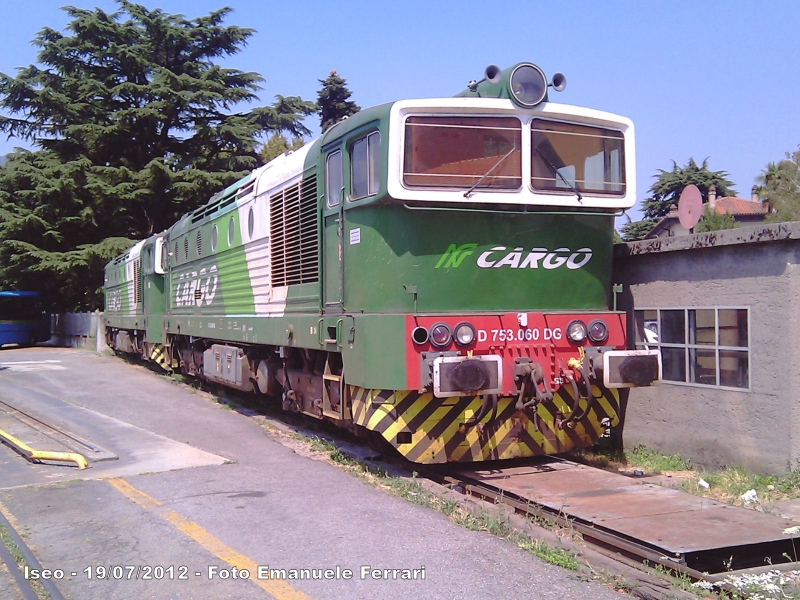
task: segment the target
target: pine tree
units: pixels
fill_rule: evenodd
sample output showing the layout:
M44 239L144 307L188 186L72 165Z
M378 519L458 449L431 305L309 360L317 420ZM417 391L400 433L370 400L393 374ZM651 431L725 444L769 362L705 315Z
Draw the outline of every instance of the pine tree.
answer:
M21 69L16 77L0 74L0 131L33 144L35 151L15 151L0 169L0 285L43 290L60 309L95 308L101 306L102 264L132 242L169 227L178 217L260 164L259 138L280 130L298 136L309 133L301 118L316 111L316 105L296 97L277 96L274 104L234 113L238 104L255 101L262 77L256 73L218 66L217 59L238 53L254 31L222 23L231 11L227 7L192 20L121 0L115 13L66 7L71 20L64 34L44 27L33 41L39 47L38 64Z
M295 137L290 144L284 135L275 132L267 141L262 148L259 153L261 160L266 163L279 156L289 151L293 151L303 147L305 143L303 139L299 137Z
M344 118L360 111L360 107L354 102L349 100L351 93L346 86L346 79L341 77L333 69L325 80L317 80L322 84L322 88L318 91L318 98L317 103L320 115L320 125L323 132Z

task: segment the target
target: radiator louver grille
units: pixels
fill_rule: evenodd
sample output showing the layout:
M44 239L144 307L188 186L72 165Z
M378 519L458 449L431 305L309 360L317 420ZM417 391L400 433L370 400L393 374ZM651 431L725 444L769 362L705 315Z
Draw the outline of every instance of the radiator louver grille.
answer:
M133 276L134 280L133 284L134 296L134 304L139 304L142 300L142 290L141 267L141 259L137 258L133 264Z
M318 281L318 233L317 220L316 177L314 176L283 190L270 198L270 233L272 286L277 287Z

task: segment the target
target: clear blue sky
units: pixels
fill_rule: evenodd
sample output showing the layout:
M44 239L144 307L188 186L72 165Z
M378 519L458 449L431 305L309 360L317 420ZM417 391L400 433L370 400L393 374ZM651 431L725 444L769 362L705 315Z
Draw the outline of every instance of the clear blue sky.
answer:
M673 159L684 165L691 156L699 162L708 157L710 169L727 171L740 197L748 198L755 178L769 161L778 161L800 145L800 4L797 0L749 1L738 0L522 1L446 1L366 2L231 0L139 0L143 5L194 18L226 5L235 9L226 22L256 29L246 49L224 62L226 66L259 73L266 79L261 97L266 104L278 93L315 100L319 80L335 69L346 78L354 100L363 107L410 97L450 96L462 90L470 79L480 79L486 65L493 63L504 68L525 59L540 65L548 76L557 70L567 74L566 91L552 95L555 101L605 110L630 117L636 125L638 198L643 199L658 169L671 169ZM10 75L36 61L37 49L29 43L43 26L61 30L69 20L60 7L65 5L114 11L118 5L111 0L33 0L0 3L0 71ZM11 150L19 141L0 139L0 155Z

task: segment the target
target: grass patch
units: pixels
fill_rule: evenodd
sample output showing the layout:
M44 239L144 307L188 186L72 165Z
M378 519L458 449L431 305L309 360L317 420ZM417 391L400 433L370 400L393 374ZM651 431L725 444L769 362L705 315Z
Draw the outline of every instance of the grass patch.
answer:
M778 475L763 475L750 472L742 466L731 466L719 471L698 473L698 476L685 480L679 487L685 492L708 497L731 504L742 506L747 506L767 512L771 510L771 504L781 501L800 498L800 468L796 468L787 473ZM741 496L753 489L756 493L756 498L748 503ZM702 487L698 483L701 478L709 484L709 488Z
M9 551L19 569L23 571L27 563L22 553L13 540L7 528L2 524L0 524L0 541ZM50 595L43 586L41 582L37 580L27 580L33 590L40 599L45 600L51 598Z
M624 454L629 464L649 473L659 473L677 471L691 470L691 461L681 458L679 454L671 455L666 455L656 450L650 449L644 446L637 446L630 451Z
M691 494L706 497L730 504L752 508L770 513L772 503L800 498L800 466L786 473L778 475L764 475L751 472L741 466L730 466L718 471L708 471L694 468L689 460L682 458L679 454L666 455L656 450L642 446L638 446L627 451L592 449L576 452L571 458L588 465L614 472L625 472L637 468L647 475L656 475L664 473L679 473L682 477L682 481L676 481L674 487ZM741 497L751 490L755 490L757 499L747 502ZM701 485L701 481L707 482L708 487Z
M574 452L570 458L591 466L611 471L620 471L624 469L638 469L648 474L657 474L668 472L691 470L691 461L682 458L679 454L671 455L666 455L656 450L639 445L630 450L621 451L617 449L591 448Z

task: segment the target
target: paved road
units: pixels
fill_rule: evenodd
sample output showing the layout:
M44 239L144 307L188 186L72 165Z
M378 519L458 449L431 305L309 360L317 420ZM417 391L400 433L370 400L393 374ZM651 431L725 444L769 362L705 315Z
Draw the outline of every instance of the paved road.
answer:
M104 458L85 471L71 466L31 465L6 447L0 445L0 509L24 537L44 568L65 571L57 586L67 599L282 599L465 598L610 599L622 596L601 585L582 581L573 573L554 567L487 533L468 531L451 523L445 516L385 494L329 464L300 455L272 439L257 421L212 402L209 398L140 367L86 351L40 348L0 350L0 400L65 429ZM257 579L259 566L280 570L307 569L324 578L308 580ZM0 428L15 426L20 435L40 435L28 428L0 403ZM0 567L0 598L13 597L9 573ZM251 571L249 579L234 579L234 567ZM49 441L57 449L66 442L54 436Z

